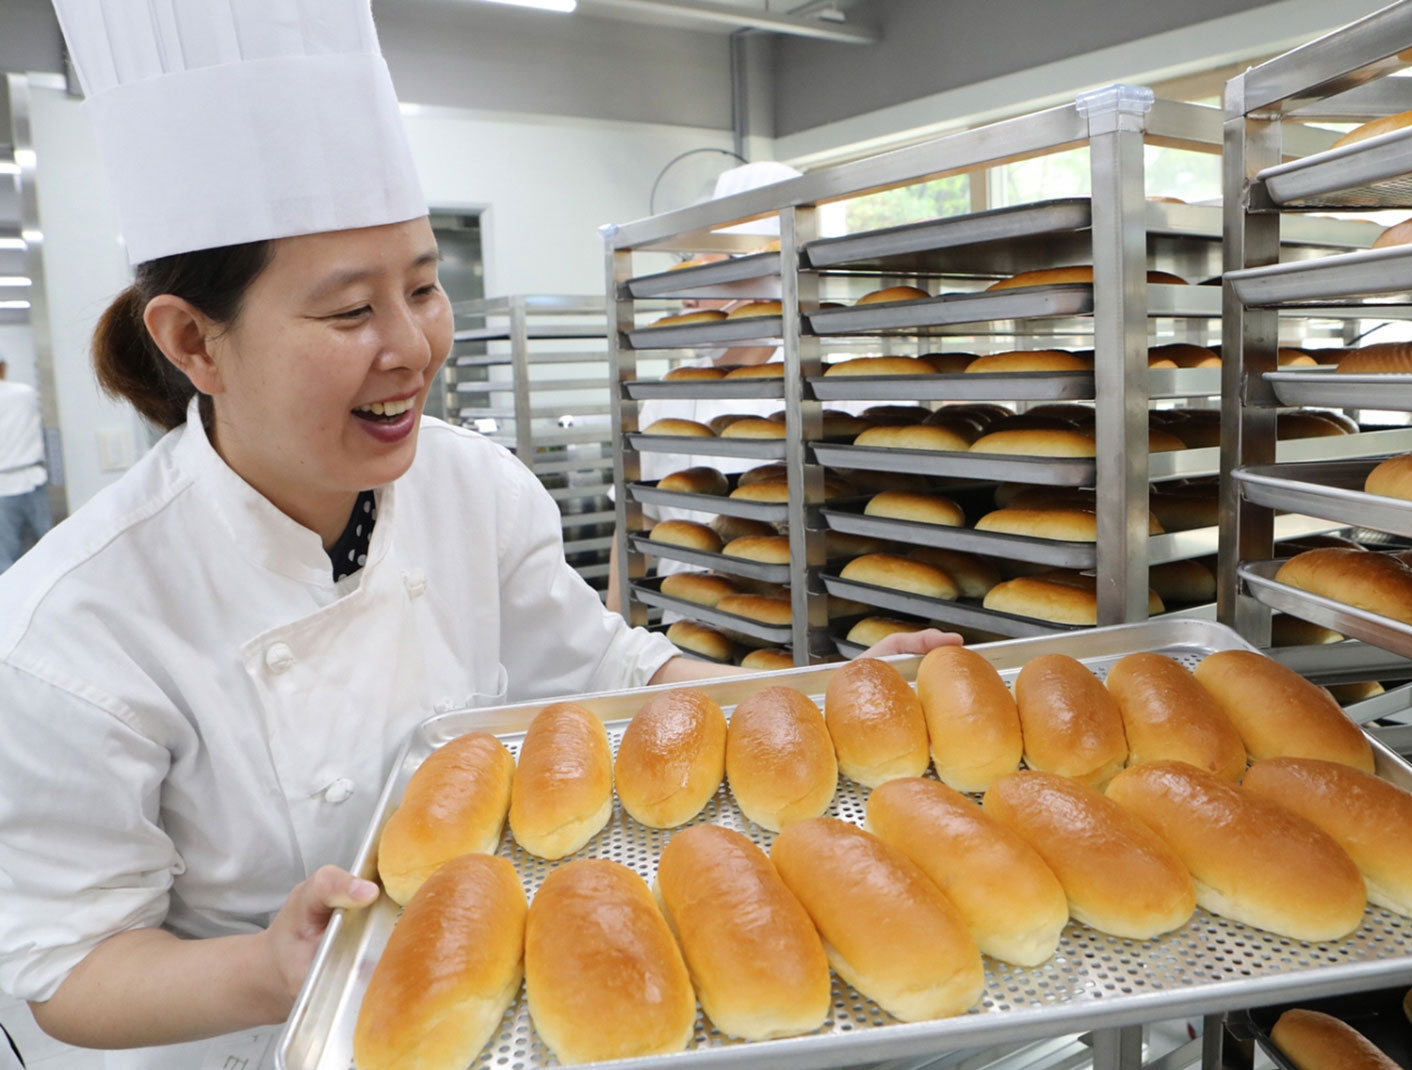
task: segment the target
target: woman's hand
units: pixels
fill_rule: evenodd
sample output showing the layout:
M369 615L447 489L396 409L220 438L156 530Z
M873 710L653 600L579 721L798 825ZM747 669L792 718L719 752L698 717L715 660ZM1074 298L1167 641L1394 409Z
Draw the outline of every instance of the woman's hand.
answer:
M311 966L316 950L335 908L357 909L368 906L378 898L379 887L372 882L358 878L338 867L327 864L294 888L284 904L262 936L272 965L272 996L280 1005L279 1022L286 1018Z
M859 657L878 658L903 654L922 655L937 647L964 645L961 635L930 628L915 632L899 632L886 636L878 643L863 652Z

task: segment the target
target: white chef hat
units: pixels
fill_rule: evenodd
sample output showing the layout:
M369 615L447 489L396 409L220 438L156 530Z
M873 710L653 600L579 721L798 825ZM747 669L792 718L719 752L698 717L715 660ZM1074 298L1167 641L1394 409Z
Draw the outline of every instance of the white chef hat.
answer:
M107 169L132 264L168 255L252 241L399 222L427 214L391 80L380 51L368 0L54 0Z
M774 161L760 161L739 166L723 172L716 180L713 200L749 191L790 179L800 177L801 172L785 164ZM778 217L770 217L719 229L715 233L773 236L779 236Z

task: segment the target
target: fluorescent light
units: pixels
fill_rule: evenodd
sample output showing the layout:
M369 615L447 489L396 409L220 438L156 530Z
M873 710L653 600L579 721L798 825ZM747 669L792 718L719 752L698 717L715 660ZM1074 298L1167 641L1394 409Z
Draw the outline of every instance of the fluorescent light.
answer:
M20 172L19 164L11 161L0 160L0 175L18 175Z
M26 244L24 240L20 238L0 238L0 250L25 250Z
M16 310L29 309L32 304L28 301L0 301L0 310L7 310L14 309Z
M577 0L486 0L484 1L509 5L563 13L569 13L575 11L577 6Z
M24 276L0 276L0 287L27 287L31 285L31 278Z

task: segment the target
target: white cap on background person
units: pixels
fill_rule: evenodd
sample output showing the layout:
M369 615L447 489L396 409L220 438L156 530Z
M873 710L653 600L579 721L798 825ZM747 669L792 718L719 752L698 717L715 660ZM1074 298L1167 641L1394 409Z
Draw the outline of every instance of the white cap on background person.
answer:
M60 22L87 99L86 104L108 172L130 260L134 265L173 254L261 240L395 223L427 214L387 66L382 58L368 0L55 0Z
M723 172L717 179L712 199L718 199L754 190L800 176L801 172L785 164L774 161L760 161L739 166ZM755 235L774 237L779 237L778 217L769 217L718 229L715 233Z

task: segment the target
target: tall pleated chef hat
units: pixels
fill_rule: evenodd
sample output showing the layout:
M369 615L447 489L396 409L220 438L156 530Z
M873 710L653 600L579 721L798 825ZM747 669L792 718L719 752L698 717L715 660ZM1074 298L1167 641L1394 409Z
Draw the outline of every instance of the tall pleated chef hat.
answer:
M135 264L177 253L261 240L400 222L427 214L390 76L380 51L369 0L55 0L60 22L87 99L85 103L107 168L130 261Z
M723 172L716 180L713 200L753 190L800 176L801 172L785 164L774 161L760 161L739 166ZM770 217L718 229L715 233L757 235L779 237L778 217Z

